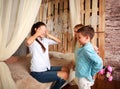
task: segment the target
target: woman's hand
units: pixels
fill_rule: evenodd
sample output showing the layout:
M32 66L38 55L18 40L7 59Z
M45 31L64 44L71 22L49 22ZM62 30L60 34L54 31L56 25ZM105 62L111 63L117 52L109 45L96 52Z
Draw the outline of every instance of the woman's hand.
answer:
M51 39L52 39L57 42L60 43L61 42L60 39L57 38L50 34L49 33L47 29L46 32L46 36L50 38Z
M49 33L47 29L46 31L46 35L48 38L50 34Z
M37 37L41 36L42 32L40 28L37 29L35 28L36 33L32 36L30 36L30 37L26 39L26 45L28 46L32 44Z

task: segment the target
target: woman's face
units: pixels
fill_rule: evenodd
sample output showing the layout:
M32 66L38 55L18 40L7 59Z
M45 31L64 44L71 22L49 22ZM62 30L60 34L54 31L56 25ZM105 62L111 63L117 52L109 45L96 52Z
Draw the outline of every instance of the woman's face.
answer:
M47 30L46 26L43 25L38 28L38 29L40 32L40 37L42 38L46 36L46 32Z
M77 37L77 30L79 29L75 28L74 29L74 35L76 39Z

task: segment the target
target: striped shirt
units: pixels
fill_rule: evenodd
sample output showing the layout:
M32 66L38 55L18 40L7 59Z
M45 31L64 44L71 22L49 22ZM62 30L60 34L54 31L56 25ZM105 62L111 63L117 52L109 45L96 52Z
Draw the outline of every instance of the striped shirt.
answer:
M77 50L77 54L76 65L76 69L75 67L76 73L75 74L77 78L83 78L83 77L88 79L88 80L92 82L93 81L94 81L92 77L103 67L103 63L101 58L95 51L91 43L89 42L82 47Z

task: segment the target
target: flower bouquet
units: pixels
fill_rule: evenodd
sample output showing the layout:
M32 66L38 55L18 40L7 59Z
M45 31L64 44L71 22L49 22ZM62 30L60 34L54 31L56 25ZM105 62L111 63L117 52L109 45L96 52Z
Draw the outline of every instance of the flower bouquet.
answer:
M104 66L98 73L98 74L103 76L103 77L109 81L112 81L113 79L112 73L113 71L112 67L108 65L109 66Z

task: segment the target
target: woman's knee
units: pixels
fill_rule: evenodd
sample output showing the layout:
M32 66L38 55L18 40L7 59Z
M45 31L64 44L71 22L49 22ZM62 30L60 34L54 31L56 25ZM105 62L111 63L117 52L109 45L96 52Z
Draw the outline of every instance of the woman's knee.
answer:
M69 72L69 68L64 66L65 67L62 67L61 71Z
M60 71L57 73L57 77L58 76L62 79L67 80L69 76L70 75L66 72L64 71Z

